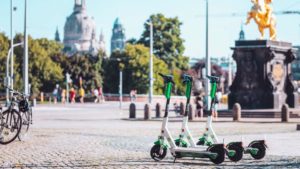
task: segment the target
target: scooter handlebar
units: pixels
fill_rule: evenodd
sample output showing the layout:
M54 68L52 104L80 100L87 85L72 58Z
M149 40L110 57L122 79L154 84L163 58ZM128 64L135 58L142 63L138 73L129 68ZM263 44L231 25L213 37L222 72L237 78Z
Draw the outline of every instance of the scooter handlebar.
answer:
M184 74L183 77L183 83L186 83L194 81L193 80L193 79L190 75Z
M207 76L209 75L205 76L210 80L210 83L219 83L220 82L220 78L215 76Z
M175 82L173 80L173 76L171 75L166 75L159 73L160 76L164 79L164 83L170 83L175 84Z

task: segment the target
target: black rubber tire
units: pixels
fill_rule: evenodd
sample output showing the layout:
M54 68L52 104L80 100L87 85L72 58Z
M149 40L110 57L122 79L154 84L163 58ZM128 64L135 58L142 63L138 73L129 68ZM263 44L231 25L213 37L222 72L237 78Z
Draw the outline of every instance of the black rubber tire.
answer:
M243 157L244 148L242 146L234 144L232 144L228 146L227 149L229 150L233 150L237 153L235 155L231 157L229 155L228 157L231 161L236 162L240 161Z
M9 112L9 110L7 110L2 113L2 117L8 116L8 114L12 114L9 116L13 115L13 119L16 124L15 123L15 127L17 128L17 130L15 134L11 139L4 141L1 139L0 140L0 144L4 145L8 144L12 142L16 139L19 134L22 127L22 120L21 116L18 111L13 109L12 112ZM6 123L5 118L1 118L0 125L0 130L2 133L3 127ZM0 133L1 135L3 134L1 133Z
M266 151L266 149L263 143L255 143L250 146L252 148L257 148L258 150L257 154L256 155L251 153L250 154L254 159L259 160L265 157Z
M23 112L21 113L22 121L22 130L21 128L19 135L18 133L18 137L19 141L23 141L27 138L30 125L31 125L31 115L32 117L30 110L26 111L28 112Z
M214 159L210 158L211 161L215 164L220 164L224 162L225 158L225 151L224 147L218 146L214 146L210 148L209 151L215 153L219 154L218 155L216 159Z
M203 141L198 141L196 145L204 145L206 143Z
M161 150L161 146L159 145L154 145L151 149L150 154L151 158L155 160L156 161L160 161L165 158L165 157L167 153L167 149L165 148L163 148L162 154L160 150Z

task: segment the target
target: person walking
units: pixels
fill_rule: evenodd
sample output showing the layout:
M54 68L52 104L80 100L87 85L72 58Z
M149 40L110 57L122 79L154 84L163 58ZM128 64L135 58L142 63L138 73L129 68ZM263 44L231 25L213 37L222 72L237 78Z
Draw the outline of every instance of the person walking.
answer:
M100 103L104 103L105 101L103 90L104 89L100 86L98 89L98 94L99 98L98 96L99 102Z
M64 89L62 89L61 96L61 100L64 105L66 102L66 90Z
M54 101L54 105L55 104L57 103L58 93L58 88L56 87L53 91L52 93Z
M196 117L203 118L203 106L204 104L201 96L197 96L195 100L196 108L195 118Z
M70 93L69 91L71 103L75 103L76 92L75 92L74 88L71 88Z
M96 103L100 101L99 98L99 91L96 87L93 91L94 96L95 98L94 102Z
M84 100L85 92L82 86L79 90L80 100L81 103L84 103Z

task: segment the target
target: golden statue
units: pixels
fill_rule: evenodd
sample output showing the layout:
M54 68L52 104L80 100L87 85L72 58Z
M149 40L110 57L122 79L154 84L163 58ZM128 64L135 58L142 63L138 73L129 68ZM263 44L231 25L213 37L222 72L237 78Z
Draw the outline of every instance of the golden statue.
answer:
M264 37L264 29L269 29L270 33L270 40L276 40L277 35L276 28L276 19L273 13L272 7L269 5L271 4L273 0L252 0L250 1L254 4L253 5L250 12L248 14L248 19L247 17L246 25L250 23L251 19L255 19L254 20L258 26L259 31L261 35L260 39L263 39Z

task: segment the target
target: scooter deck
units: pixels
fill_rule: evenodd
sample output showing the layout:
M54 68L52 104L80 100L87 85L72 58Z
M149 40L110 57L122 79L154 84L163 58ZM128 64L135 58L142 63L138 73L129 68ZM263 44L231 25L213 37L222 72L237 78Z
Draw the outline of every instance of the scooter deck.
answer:
M178 148L173 149L173 152L179 156L181 157L185 157L202 158L215 158L219 155L216 153L215 153L205 150L207 149L191 148L182 148L178 147Z

